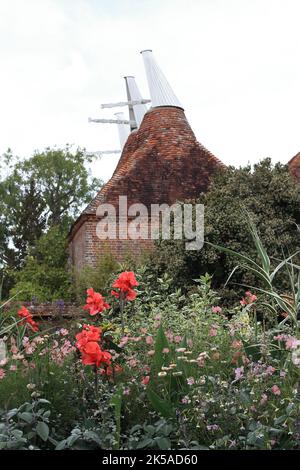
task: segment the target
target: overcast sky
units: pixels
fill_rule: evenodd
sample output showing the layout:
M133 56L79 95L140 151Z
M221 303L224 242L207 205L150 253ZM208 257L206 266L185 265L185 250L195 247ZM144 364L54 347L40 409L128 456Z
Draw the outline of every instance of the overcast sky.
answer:
M68 143L84 147L91 151L119 148L117 128L113 125L88 124L88 117L111 117L114 110L100 110L100 103L126 99L123 75L134 75L145 99L149 96L140 49L152 48L156 59L185 109L187 117L199 141L225 163L236 165L256 162L268 156L277 161L286 162L300 150L299 112L300 106L300 0L0 0L0 155L9 147L20 156L30 156L34 150L56 145L63 146ZM92 167L95 175L108 180L120 156L107 155Z

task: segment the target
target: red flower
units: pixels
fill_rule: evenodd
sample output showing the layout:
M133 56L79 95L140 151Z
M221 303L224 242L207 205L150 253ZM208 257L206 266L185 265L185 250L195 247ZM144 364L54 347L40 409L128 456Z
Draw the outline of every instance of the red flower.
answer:
M83 346L81 350L82 354L82 363L85 365L95 365L98 367L100 366L102 357L102 352L98 343L94 341L90 341Z
M110 308L109 304L105 302L105 300L101 294L96 292L95 292L93 288L89 288L88 290L87 288L87 296L86 305L82 308L89 311L90 315L97 315L95 314L100 313L105 309L106 309Z
M82 331L76 335L76 346L82 354L82 363L85 365L94 365L98 367L102 364L110 365L111 361L111 354L107 351L102 350L99 344L101 333L102 332L101 328L90 325L85 324Z
M121 273L118 278L114 283L112 287L119 289L119 292L115 291L111 291L111 294L116 297L119 298L121 293L125 300L129 300L130 301L135 299L137 294L136 293L133 289L133 287L135 287L139 285L137 281L133 272L129 272L125 271L126 272Z
M76 347L81 351L82 348L89 342L94 341L96 342L100 340L100 336L102 331L101 328L90 325L85 324L82 331L76 335L77 342L76 343Z
M148 385L148 384L150 380L150 376L145 376L142 380L141 382L143 386L144 384L145 386Z
M39 329L37 324L33 319L32 315L23 305L20 310L18 312L18 316L25 319L21 323L21 325L29 324L33 330L34 331L38 331Z
M241 298L243 299L239 303L243 306L245 306L254 302L257 300L257 296L253 294L249 291L245 292L245 298Z

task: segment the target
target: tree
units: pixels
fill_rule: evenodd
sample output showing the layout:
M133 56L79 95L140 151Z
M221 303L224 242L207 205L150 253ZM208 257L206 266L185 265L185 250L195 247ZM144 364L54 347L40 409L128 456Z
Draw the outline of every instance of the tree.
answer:
M30 248L34 246L43 233L51 227L58 225L66 231L83 206L90 201L95 191L101 187L101 181L90 176L85 164L90 162L93 157L88 155L83 150L78 149L73 153L68 145L65 149L47 149L43 152L37 152L30 158L24 161L13 157L9 152L2 158L9 163L6 176L0 181L1 215L0 246L2 240L2 250L9 252L8 241L13 249L10 253L11 265L18 268L21 266Z
M255 259L257 255L247 225L246 213L250 216L258 229L262 240L268 252L276 259L283 259L283 252L290 255L300 248L300 233L297 226L300 222L300 185L293 180L286 165L278 164L272 166L271 159L265 159L254 166L253 172L250 166L238 169L230 167L215 176L207 193L199 195L198 203L205 204L205 241L230 248L234 250L250 256ZM236 264L236 260L206 244L201 251L186 251L184 241L160 241L158 248L152 257L156 265L156 272L166 271L172 276L177 284L183 286L192 284L194 279L207 272L213 275L214 287L222 287ZM243 273L236 273L234 280L239 283L251 284L253 280L249 274ZM280 286L284 290L285 284Z

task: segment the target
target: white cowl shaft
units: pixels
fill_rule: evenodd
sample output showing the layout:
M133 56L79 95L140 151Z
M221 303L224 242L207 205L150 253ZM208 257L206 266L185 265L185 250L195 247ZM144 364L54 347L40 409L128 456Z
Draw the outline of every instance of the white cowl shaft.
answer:
M142 100L142 96L137 85L134 76L127 76L125 77L127 95L128 101L138 101ZM130 115L130 119L136 121L137 127L139 127L147 110L146 104L137 104L135 105L130 105L129 108Z
M130 133L130 129L129 125L121 123L118 123L118 127L119 137L121 149L122 150L125 144ZM125 116L123 112L118 112L113 114L118 118L116 119L125 120Z
M145 50L141 52L144 62L145 69L150 93L152 103L152 107L165 106L173 106L182 108L182 106L172 89L166 78L157 63L153 55L152 50Z

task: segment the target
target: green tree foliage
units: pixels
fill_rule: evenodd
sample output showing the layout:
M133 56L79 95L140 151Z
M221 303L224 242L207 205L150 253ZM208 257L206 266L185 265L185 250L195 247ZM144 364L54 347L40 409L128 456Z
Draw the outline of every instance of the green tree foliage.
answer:
M26 258L22 269L14 272L15 286L11 289L10 294L12 296L16 294L19 300L30 300L34 297L39 301L63 299L67 300L70 296L71 288L70 274L67 268L67 260L68 256L66 246L66 231L59 226L53 226L43 235L37 241L35 246L30 248L29 253Z
M254 166L253 170L248 166L237 169L230 167L216 175L207 193L199 195L198 203L205 204L205 241L226 247L249 256L256 260L257 254L247 226L247 220L246 213L250 216L258 229L263 243L275 264L275 259L282 259L287 255L293 253L300 248L300 238L297 224L300 224L300 186L291 178L287 166L280 164L272 165L271 159L265 159ZM224 253L217 251L206 243L201 251L186 251L184 241L160 241L153 257L156 265L156 271L160 273L166 271L173 277L177 284L182 286L191 285L194 279L208 272L213 274L214 287L222 287L236 264L236 260ZM247 273L236 273L233 278L235 282L248 284L254 281Z
M101 180L91 177L86 164L91 162L93 156L87 155L85 151L79 148L74 151L68 145L65 149L48 148L43 152L36 152L31 158L24 160L14 156L10 151L3 155L0 162L0 270L3 275L4 268L11 273L24 267L27 274L30 264L29 259L35 251L40 249L38 242L53 227L59 227L61 232L65 236L72 222L101 186ZM12 277L5 273L4 284L4 290L6 294L11 286ZM49 245L49 256L55 256L56 245ZM65 257L61 256L57 261L61 263L60 267L65 269ZM13 274L14 279L19 276ZM51 284L50 291L54 291Z

